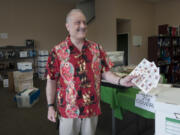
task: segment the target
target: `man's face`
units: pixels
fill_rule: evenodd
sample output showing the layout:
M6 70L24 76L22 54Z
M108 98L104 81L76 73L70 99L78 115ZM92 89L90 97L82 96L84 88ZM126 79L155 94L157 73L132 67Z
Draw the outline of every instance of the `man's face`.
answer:
M71 37L77 40L80 40L85 38L86 36L87 28L86 19L84 15L80 12L75 12L71 14L67 23L66 22L66 27Z

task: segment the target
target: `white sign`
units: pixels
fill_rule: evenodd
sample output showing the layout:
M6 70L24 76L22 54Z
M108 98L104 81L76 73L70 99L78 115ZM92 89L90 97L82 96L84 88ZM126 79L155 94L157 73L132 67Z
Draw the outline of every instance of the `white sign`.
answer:
M154 105L156 97L154 96L150 96L152 95L142 93L138 93L137 95L136 93L135 106L140 108L154 113L155 111Z
M0 38L3 39L8 39L8 33L0 33Z
M142 44L142 36L134 35L133 38L133 45L136 46L141 46Z

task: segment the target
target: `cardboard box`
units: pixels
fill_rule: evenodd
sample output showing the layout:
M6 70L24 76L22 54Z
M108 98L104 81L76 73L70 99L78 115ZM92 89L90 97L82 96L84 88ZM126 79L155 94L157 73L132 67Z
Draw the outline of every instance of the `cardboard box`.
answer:
M33 88L33 79L29 80L16 80L14 81L15 87L15 92L20 92L26 89Z
M33 71L27 72L14 71L13 73L14 79L14 84L15 92L20 92L24 90L24 89L33 88Z
M156 109L155 116L155 135L180 135L180 100L179 96L180 94L180 90L177 88L169 88L169 90L165 89L164 92L162 92L159 94L157 99L155 103L155 111Z
M40 95L40 90L37 88L33 88L31 89L27 89L17 94L16 93L15 99L17 103L17 105L19 108L26 107L28 108L33 106L34 104L38 102Z
M29 80L33 79L33 71L26 72L14 71L13 74L14 80Z

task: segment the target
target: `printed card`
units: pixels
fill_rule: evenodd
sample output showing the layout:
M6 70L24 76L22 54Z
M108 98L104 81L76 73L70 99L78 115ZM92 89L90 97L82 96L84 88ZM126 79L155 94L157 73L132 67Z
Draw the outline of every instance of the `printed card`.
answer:
M131 81L133 82L133 83L145 93L148 93L152 88L156 88L160 78L159 70L158 66L157 68L154 62L149 62L148 60L144 59L138 64L138 65L130 74L130 75L134 75L139 76Z

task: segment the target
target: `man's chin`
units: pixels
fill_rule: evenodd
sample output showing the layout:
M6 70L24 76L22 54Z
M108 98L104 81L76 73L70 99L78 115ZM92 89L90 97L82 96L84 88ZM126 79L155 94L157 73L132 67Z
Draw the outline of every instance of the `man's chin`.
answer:
M81 39L85 39L86 35L82 35L84 36L78 36L78 39L83 40Z

